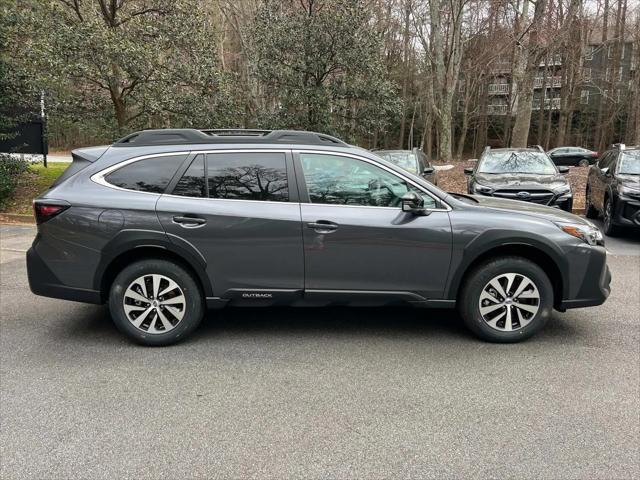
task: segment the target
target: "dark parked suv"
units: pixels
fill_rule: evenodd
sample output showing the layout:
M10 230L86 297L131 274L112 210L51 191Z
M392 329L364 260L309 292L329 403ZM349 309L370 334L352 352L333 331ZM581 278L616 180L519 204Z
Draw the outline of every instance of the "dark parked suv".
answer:
M614 235L619 227L640 227L640 146L628 147L622 144L616 144L612 149L605 152L596 165L591 166L589 170L586 189L586 217L595 219L602 211L604 223L604 230L607 235Z
M571 213L573 205L573 196L569 182L563 175L569 171L568 167L556 167L541 147L531 148L503 148L493 149L487 147L474 168L466 168L464 173L468 175L468 193L530 202L560 208Z
M292 131L143 130L108 146L73 151L74 162L45 194L33 201L39 232L27 256L30 287L35 294L98 304L108 302L112 316L119 329L137 341L149 345L165 345L186 337L200 323L206 307L290 305L295 306L408 304L417 307L458 308L465 322L480 338L500 342L515 342L529 337L542 328L553 310L602 304L609 294L610 277L601 235L591 223L569 213L539 205L485 197L448 194L380 157L323 134Z

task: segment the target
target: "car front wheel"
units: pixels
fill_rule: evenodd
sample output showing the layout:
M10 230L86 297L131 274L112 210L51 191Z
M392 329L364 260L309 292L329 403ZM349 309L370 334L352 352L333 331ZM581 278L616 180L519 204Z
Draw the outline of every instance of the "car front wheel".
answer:
M467 327L480 338L486 341L504 343L518 342L529 338L541 329L551 316L553 307L553 290L550 280L542 269L534 263L524 258L511 256L492 260L474 269L467 278L458 301L460 313Z
M118 274L111 287L109 299L109 306L112 317L118 329L138 343L151 346L159 346L173 344L188 336L199 324L204 314L204 302L200 289L191 274L178 264L171 261L156 259L145 259L129 265Z

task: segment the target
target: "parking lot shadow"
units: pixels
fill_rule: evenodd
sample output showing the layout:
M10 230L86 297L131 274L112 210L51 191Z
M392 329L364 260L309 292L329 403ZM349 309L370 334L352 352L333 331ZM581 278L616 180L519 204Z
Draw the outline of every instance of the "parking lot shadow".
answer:
M282 307L260 308L236 308L208 311L200 326L194 335L185 340L182 344L214 343L217 337L285 338L293 336L298 338L328 336L362 338L394 338L417 337L466 343L479 342L465 327L455 309L419 309L408 307L384 307L380 308L358 307L329 307L307 308ZM56 324L54 329L61 342L110 343L114 345L132 344L117 329L111 319L107 306L82 305L74 313L66 315L64 320ZM560 313L554 311L554 317L540 334L529 341L552 342L563 342L580 335L573 322L564 321Z

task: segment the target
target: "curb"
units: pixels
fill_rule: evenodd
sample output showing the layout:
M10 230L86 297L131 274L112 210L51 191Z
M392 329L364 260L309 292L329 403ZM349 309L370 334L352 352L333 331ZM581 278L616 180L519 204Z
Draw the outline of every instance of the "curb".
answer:
M33 215L28 215L8 213L0 213L0 223L13 224L31 225L35 225L35 221Z

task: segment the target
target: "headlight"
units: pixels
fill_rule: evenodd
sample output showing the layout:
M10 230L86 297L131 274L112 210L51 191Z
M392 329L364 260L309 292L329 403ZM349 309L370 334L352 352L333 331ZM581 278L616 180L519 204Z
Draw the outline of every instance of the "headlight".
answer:
M571 189L569 185L565 185L561 187L560 187L555 190L556 195L563 195L571 193Z
M482 185L478 183L474 183L472 187L473 193L488 194L492 193L493 189L490 187Z
M557 223L559 228L566 233L582 240L590 245L604 245L604 239L602 233L596 226L592 225L561 223Z

